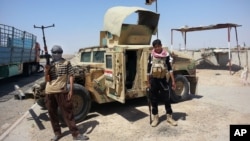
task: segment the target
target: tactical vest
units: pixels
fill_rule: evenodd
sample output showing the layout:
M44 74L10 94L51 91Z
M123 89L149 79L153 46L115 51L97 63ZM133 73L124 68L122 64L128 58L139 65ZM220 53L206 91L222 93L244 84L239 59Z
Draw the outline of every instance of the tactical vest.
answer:
M61 76L57 76L58 77L56 79L49 82L47 82L45 90L46 95L47 94L60 93L64 93L68 91L67 86L68 76L69 75L65 72L65 74ZM54 65L54 67L56 74L57 75L58 71L57 72L59 64L66 65L70 62L66 61L50 64L53 65ZM67 71L68 70L64 70L62 71Z
M160 58L156 58L152 56L151 57L151 62L152 64L150 73L153 78L164 78L166 77L167 69L168 71L167 67L166 62L166 57Z

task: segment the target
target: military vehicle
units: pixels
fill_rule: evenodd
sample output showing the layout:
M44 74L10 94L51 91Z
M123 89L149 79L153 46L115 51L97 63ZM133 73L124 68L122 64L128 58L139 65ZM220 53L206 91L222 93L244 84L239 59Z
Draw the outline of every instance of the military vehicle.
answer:
M73 98L74 104L74 111L76 122L83 120L87 115L91 107L92 101L101 104L116 101L123 103L127 100L146 96L147 78L147 60L152 48L150 44L152 36L157 32L158 21L160 15L156 13L146 9L138 7L124 7L121 6L108 9L104 17L104 29L100 33L100 45L92 47L84 48L79 49L78 53L70 60L74 68L75 74L74 94ZM181 101L186 99L190 93L194 94L195 88L197 82L195 64L193 60L186 57L182 57L180 53L174 52L173 61L174 74L176 79L177 88L171 98L175 102ZM33 88L34 95L39 105L44 106L44 94L45 84L44 78L37 81L36 84ZM138 24L129 24L123 23L126 17L134 13L138 15Z

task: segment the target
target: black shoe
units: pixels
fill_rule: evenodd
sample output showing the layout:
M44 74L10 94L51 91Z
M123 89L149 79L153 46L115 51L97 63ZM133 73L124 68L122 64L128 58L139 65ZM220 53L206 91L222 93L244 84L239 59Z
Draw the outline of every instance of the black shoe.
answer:
M79 134L75 137L73 137L73 140L76 141L84 141L89 139L90 138L86 136L81 134Z

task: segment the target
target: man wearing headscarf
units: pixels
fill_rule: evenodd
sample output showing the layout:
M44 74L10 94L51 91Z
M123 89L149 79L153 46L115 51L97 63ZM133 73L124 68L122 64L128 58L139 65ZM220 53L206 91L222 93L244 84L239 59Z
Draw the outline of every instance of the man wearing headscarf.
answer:
M153 41L153 49L148 59L148 70L147 68L148 76L148 86L150 89L150 94L151 92L150 98L152 106L153 122L152 120L151 126L154 127L158 125L159 121L158 108L158 104L159 100L163 100L165 106L166 114L166 121L172 125L176 127L177 123L172 117L172 113L173 113L171 106L170 99L170 93L172 92L169 84L167 81L166 73L169 72L170 76L172 80L172 89L174 90L176 86L172 68L171 64L172 58L171 58L169 53L164 49L162 47L161 40L157 39Z

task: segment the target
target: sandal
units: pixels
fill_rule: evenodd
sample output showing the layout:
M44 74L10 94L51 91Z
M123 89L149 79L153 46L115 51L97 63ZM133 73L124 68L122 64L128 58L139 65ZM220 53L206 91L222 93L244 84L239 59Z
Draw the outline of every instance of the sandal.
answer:
M58 141L62 136L63 135L56 135L49 141Z

